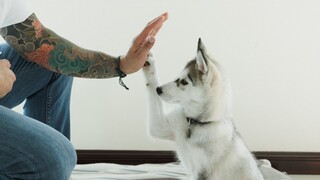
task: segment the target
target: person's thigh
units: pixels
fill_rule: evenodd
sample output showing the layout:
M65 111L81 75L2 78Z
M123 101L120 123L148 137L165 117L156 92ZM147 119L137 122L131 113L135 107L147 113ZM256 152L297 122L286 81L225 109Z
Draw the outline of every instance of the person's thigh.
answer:
M5 97L0 99L0 105L10 108L12 108L18 105L22 102L29 96L40 90L42 88L46 86L50 80L52 73L48 71L48 72L37 64L35 63L29 62L25 60L14 50L13 50L7 43L0 44L0 60L4 59L8 59L10 61L12 70L16 76L16 80L13 85L12 89Z
M63 134L68 138L70 138L70 100L73 78L71 77L55 73L48 70L35 63L23 59L16 51L11 48L8 44L0 44L0 59L7 59L10 61L12 70L16 76L16 80L11 91L4 97L0 99L0 105L10 108L14 107L26 100L24 108L24 114L30 117L40 121L54 128Z
M54 180L63 180L68 179L76 163L76 153L70 141L57 131L50 127L33 119L29 118L4 107L0 105L0 179L26 179L35 180L39 179Z

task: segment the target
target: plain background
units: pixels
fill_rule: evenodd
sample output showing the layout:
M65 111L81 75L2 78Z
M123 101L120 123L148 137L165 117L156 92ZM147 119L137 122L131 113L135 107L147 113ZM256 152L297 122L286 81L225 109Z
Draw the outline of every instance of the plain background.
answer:
M320 48L320 0L268 0L177 0L173 1L163 0L46 0L31 0L35 12L42 23L64 37L85 48L102 51L115 56L125 54L130 46L132 40L145 26L147 22L164 12L169 12L170 17L158 35L153 50L161 82L166 82L175 78L189 60L195 56L197 41L200 36L208 50L224 68L233 88L233 114L236 125L250 149L254 151L320 151L320 115L319 111L320 103ZM174 146L169 142L151 139L148 135L146 129L146 93L144 79L141 71L125 77L124 81L131 90L126 90L118 84L118 78L99 80L75 79L72 97L72 141L77 149L152 150L171 150Z

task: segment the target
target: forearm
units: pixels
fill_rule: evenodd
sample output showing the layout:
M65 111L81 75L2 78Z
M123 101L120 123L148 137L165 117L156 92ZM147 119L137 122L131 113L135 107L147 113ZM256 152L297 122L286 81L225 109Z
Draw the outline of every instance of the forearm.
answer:
M21 23L6 27L0 30L1 34L4 38L15 50L19 52L21 56L28 60L39 64L48 69L59 73L78 77L93 78L106 78L118 76L117 67L117 58L111 56L100 52L84 49L59 36L49 29L42 25L33 13L27 20Z

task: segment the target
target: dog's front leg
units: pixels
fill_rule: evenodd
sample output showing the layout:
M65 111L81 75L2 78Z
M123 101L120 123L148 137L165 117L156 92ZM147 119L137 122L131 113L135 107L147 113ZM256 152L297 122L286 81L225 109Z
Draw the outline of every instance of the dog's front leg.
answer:
M148 123L148 128L150 135L157 138L168 139L172 140L173 139L173 135L168 122L165 115L164 110L163 104L156 91L157 86L158 88L159 82L156 74L156 70L153 58L151 54L150 54L143 68L143 70L146 80L147 91L148 97L148 101L147 105L148 109L148 117L147 115Z

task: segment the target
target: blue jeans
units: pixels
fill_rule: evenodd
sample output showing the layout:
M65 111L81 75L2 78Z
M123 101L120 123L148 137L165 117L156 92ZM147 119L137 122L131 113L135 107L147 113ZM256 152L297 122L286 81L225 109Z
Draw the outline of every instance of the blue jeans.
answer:
M11 62L11 67L17 78L12 90L4 97L0 99L0 179L32 179L61 180L68 179L76 163L76 154L74 149L68 138L70 138L70 117L69 113L71 86L72 88L72 77L64 76L47 70L34 63L26 61L7 44L0 44L0 50L1 54L0 59L7 59ZM24 115L17 113L10 109L22 103L25 100L24 111Z

